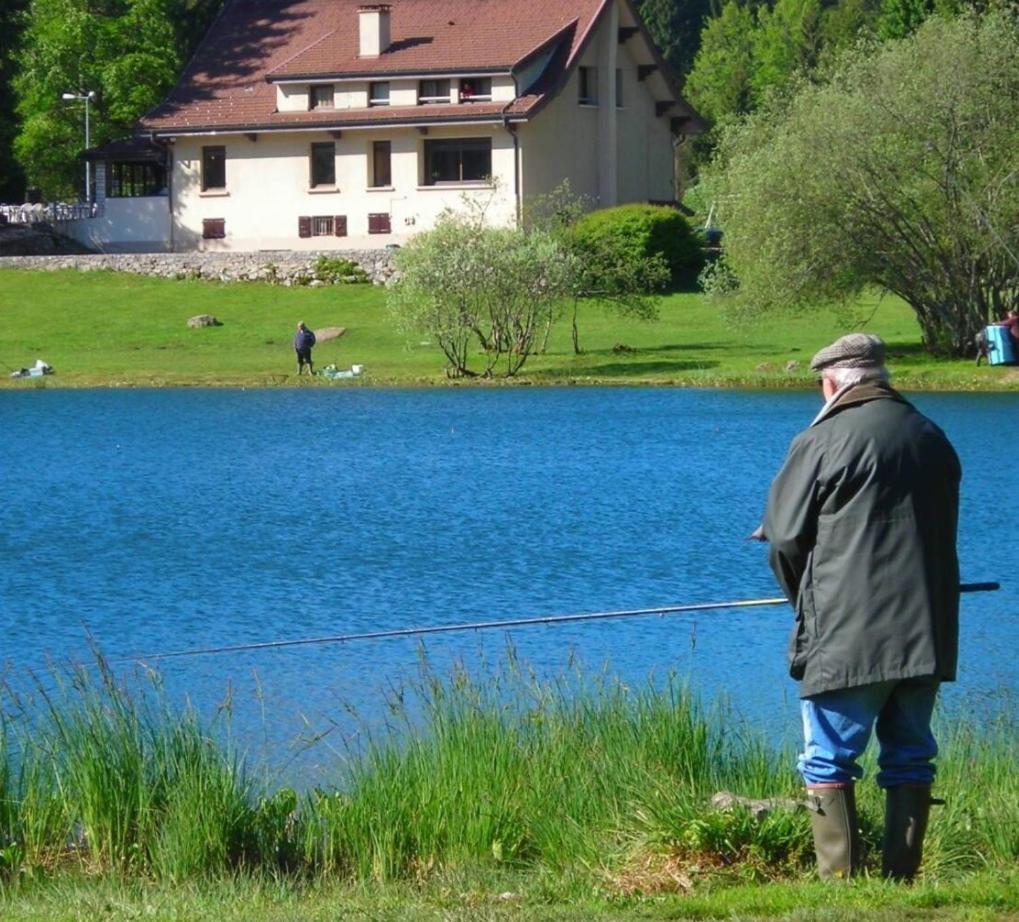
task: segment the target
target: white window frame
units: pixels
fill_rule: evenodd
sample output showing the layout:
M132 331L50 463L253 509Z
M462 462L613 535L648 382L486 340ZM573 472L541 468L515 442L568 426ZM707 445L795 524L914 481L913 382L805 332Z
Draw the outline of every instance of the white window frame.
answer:
M451 104L452 98L452 81L447 78L427 78L419 81L418 88L418 105L446 105ZM421 95L421 89L423 84L428 83L443 83L447 83L447 93L444 95Z
M312 111L320 109L329 110L335 108L335 86L332 84L312 84L309 88L309 110ZM316 92L327 88L329 95L328 101L316 101Z
M391 105L391 85L390 81L370 81L368 87L368 103L369 107L387 107ZM372 97L373 88L379 86L386 86L386 97Z

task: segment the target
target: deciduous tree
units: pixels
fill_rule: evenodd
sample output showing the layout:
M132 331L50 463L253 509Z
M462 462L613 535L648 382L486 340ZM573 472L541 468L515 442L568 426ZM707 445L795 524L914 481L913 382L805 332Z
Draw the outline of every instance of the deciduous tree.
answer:
M16 50L24 23L23 13L28 0L0 0L0 58L0 203L21 202L24 194L24 175L14 156L13 144L17 129L15 102L12 83L17 63Z
M567 285L567 306L571 314L571 330L574 353L581 354L579 320L582 305L593 305L642 320L654 320L658 315L656 293L666 288L673 279L669 263L661 252L648 252L652 232L649 219L627 220L622 211L639 205L608 210L617 215L617 220L601 223L606 211L589 213L590 201L573 194L567 181L551 192L528 203L526 218L529 228L546 231L554 236L572 257ZM666 222L662 230L677 261L677 277L693 270L693 259L700 257L700 247L682 218L677 222ZM559 304L550 306L542 352ZM689 253L688 244L692 245L696 253ZM683 256L692 257L688 263Z
M401 280L389 290L388 306L402 329L432 335L447 359L448 376L491 376L499 371L513 377L535 350L544 323L556 306L568 293L573 267L573 255L550 233L541 229L528 230L490 227L481 208L443 214L433 229L418 235L399 251L397 262Z
M641 0L639 7L641 15L657 45L670 65L683 77L689 72L698 49L703 25L711 10L711 0Z
M715 122L722 121L728 116L748 111L751 105L753 77L755 67L754 46L756 19L754 11L747 5L737 0L727 0L718 15L707 21L701 36L700 47L685 85L686 95L701 114Z
M987 319L1019 303L1019 153L1015 127L1019 122L1019 26L1009 14L991 14L981 19L969 14L954 20L932 17L910 38L848 52L823 83L801 82L796 91L773 101L725 133L716 165L728 260L740 279L739 302L745 310L762 311L846 303L874 285L902 297L915 310L927 348L960 354Z
M41 186L48 197L65 196L80 187L81 169L76 154L83 148L83 117L82 102L61 100L62 93L96 92L90 108L93 145L129 133L135 120L160 101L172 85L203 29L221 4L221 0L30 0L26 26L18 56L20 69L13 82L21 124L14 148L31 185Z

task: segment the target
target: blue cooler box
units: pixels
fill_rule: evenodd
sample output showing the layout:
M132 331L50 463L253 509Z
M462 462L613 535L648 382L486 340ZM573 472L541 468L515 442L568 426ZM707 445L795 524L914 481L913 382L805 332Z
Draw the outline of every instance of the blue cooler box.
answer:
M985 334L987 341L990 365L1011 365L1017 362L1014 345L1008 331L1008 327L992 325L985 328Z

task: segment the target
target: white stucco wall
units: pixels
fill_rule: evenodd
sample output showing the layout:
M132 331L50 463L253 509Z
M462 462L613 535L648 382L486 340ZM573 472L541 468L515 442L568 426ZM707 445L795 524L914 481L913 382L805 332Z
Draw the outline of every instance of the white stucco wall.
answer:
M626 44L619 49L617 65L622 71L623 91L622 107L617 110L617 157L618 179L617 194L619 203L653 200L672 200L676 199L673 137L670 128L670 112L661 117L655 115L655 99L647 81L638 81L637 65Z
M606 20L589 42L563 90L535 119L520 128L522 159L522 192L525 199L547 194L568 178L572 192L588 201L593 208L651 200L675 199L674 158L669 116L656 116L654 89L661 89L656 80L638 81L637 63L630 49L636 38L616 46L614 67L610 67L610 41L615 41L618 25ZM579 66L598 68L599 105L595 106L579 104ZM605 110L614 91L614 68L622 70L622 106L615 110L614 127ZM616 183L605 182L601 172L612 169ZM611 154L603 148L614 135L616 148Z
M311 249L375 247L404 242L416 232L431 227L444 208L463 208L463 195L489 202L489 219L498 224L512 224L516 217L513 139L500 125L430 128L426 136L413 129L344 131L338 140L323 132L259 134L254 142L243 135L220 135L213 138L178 138L174 145L172 174L173 250L198 249ZM421 183L424 145L426 139L492 137L492 168L496 186L476 184L425 186ZM336 188L325 191L309 189L309 156L311 143L336 140ZM211 143L226 146L226 190L201 192L201 147ZM391 141L392 187L370 189L368 174L372 141ZM348 237L298 237L298 217L339 216L347 217ZM392 234L368 234L368 214L390 213ZM226 238L218 240L202 239L203 219L224 219Z
M169 250L170 230L169 200L166 195L134 198L106 198L102 205L101 214L96 217L65 222L60 225L59 231L93 249L105 252L160 252Z
M576 68L561 92L531 121L519 127L521 153L521 189L524 200L547 194L568 178L572 193L589 201L597 208L599 192L597 147L598 135L598 107L578 104L579 76ZM598 54L589 47L580 62L580 66L596 66Z

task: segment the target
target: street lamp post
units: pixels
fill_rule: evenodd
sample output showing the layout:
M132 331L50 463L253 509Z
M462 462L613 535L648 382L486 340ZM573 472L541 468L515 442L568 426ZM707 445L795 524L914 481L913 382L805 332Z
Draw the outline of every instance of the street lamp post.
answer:
M85 141L86 151L90 146L90 127L89 108L90 102L95 96L95 91L90 91L86 93L73 93L67 92L63 93L61 98L66 101L76 100L80 100L84 101L85 107ZM85 176L86 180L85 191L86 204L91 204L91 166L90 161L86 156L85 169Z

